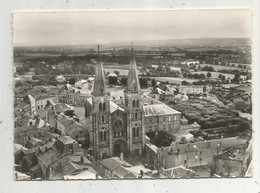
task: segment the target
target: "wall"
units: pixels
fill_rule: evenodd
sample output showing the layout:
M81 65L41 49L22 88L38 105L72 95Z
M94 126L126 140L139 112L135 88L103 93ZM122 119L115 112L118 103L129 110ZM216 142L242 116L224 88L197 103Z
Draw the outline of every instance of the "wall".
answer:
M162 115L148 116L144 118L145 120L145 132L156 131L160 130L164 130L169 131L176 132L177 130L180 126L180 119L181 115L179 114L173 114L169 115Z
M175 167L181 165L186 165L189 167L204 165L212 165L214 155L223 148L228 148L237 145L245 145L246 141L237 137L232 137L234 138L229 138L217 139L209 141L205 141L187 144L179 144L161 148L157 148L157 156L158 154L157 161L159 162L159 166L167 168ZM147 150L146 153L151 154L151 150ZM146 158L150 156L154 157L154 155L146 155ZM158 164L153 166L158 167ZM153 164L154 160L150 163Z

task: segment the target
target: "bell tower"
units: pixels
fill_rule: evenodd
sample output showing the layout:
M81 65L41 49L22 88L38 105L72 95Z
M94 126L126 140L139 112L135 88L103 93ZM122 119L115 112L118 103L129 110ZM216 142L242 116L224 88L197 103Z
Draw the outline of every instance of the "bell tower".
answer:
M127 141L128 151L130 156L135 156L139 155L140 157L143 153L143 151L145 144L145 136L144 121L143 100L142 102L143 97L142 90L141 91L138 75L135 58L134 54L133 45L132 47L131 54L129 71L128 75L127 86L124 93L125 97L125 108L127 115Z
M92 118L92 122L93 130L92 128L93 146L93 153L96 160L98 160L106 158L111 156L112 143L110 123L111 122L110 117L110 103L109 96L106 91L106 85L104 72L99 50L99 44L98 47L98 62L96 67L95 74L94 87L92 95L93 95L92 100L92 112L91 116Z

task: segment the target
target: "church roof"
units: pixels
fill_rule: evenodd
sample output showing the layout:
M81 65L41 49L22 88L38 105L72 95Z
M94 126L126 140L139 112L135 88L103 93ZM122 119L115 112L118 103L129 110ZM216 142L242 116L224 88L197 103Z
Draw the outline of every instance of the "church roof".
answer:
M133 46L132 48L132 52L130 60L130 66L128 76L126 91L137 92L141 91L138 75L136 64L135 57L134 58Z
M118 109L122 111L124 111L124 109L122 109L122 108L112 101L110 101L110 113L112 113Z
M148 116L163 115L176 114L180 114L180 112L171 108L168 106L162 103L163 104L159 104L147 105L142 108L144 108L145 116Z
M102 96L106 94L106 92L105 77L103 67L101 59L99 52L99 45L98 47L98 55L99 59L96 67L95 76L94 84L93 95L98 96Z
M125 110L112 101L110 101L110 106L109 104L110 108L110 113L112 113L118 109L122 111L123 111ZM93 104L92 99L93 98L88 98L87 100L90 105L92 105Z

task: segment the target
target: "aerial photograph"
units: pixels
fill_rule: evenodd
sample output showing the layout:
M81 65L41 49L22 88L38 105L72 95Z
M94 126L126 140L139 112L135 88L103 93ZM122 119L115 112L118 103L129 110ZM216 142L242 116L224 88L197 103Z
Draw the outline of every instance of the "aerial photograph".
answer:
M253 177L252 124L252 41L251 34L252 23L250 10L235 9L209 10L106 11L17 12L13 14L13 119L14 150L13 176L15 180L90 180L153 179L235 178Z

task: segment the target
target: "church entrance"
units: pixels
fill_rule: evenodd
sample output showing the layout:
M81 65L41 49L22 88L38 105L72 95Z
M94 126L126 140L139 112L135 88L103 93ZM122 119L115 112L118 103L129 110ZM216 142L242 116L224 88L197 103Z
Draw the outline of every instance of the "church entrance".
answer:
M120 139L114 142L114 156L120 157L120 154L123 153L125 157L127 152L126 149L127 151L126 142L124 140Z

